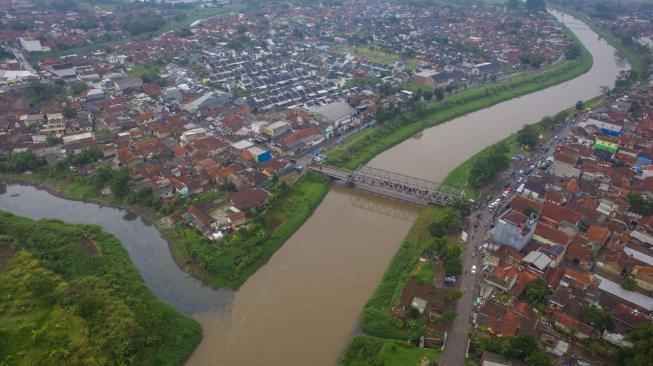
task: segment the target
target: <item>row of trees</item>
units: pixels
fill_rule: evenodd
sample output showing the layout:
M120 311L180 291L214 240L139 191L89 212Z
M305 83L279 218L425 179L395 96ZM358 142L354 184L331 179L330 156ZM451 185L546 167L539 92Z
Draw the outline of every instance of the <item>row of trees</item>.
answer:
M429 231L433 238L433 244L429 248L438 254L438 256L443 262L447 276L459 276L462 272L462 265L460 259L460 255L462 252L461 246L454 242L450 243L447 237L459 233L461 225L460 219L454 211L447 211L440 219L435 221L429 225Z
M469 183L474 189L480 189L493 181L498 175L502 171L508 168L510 163L509 151L508 146L504 143L500 143L489 148L487 152L482 152L480 156L475 160L470 170Z

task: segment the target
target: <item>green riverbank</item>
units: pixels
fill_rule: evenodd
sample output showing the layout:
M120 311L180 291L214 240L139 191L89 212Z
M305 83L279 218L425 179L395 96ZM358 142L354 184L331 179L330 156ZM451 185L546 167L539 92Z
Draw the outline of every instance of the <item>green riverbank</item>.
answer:
M352 170L364 164L380 153L398 144L425 129L448 121L457 117L527 94L546 88L574 78L590 70L593 62L591 54L587 51L573 33L567 30L566 34L571 39L581 48L581 53L578 59L565 61L547 68L540 73L521 75L506 81L470 89L446 98L442 101L433 103L418 113L413 111L405 111L389 122L362 131L337 148L330 152L326 160L327 164Z
M0 211L0 329L0 364L98 365L117 364L161 365L180 365L186 360L201 340L202 332L197 322L177 312L173 308L159 300L149 291L118 240L95 225L70 225L57 220L34 221Z
M249 228L238 231L217 243L213 243L193 229L179 223L161 230L163 236L170 244L174 260L186 271L217 288L225 288L236 289L241 285L267 261L302 225L312 214L329 191L330 185L329 179L316 173L309 172L292 186L281 185L274 192L267 211L260 215Z

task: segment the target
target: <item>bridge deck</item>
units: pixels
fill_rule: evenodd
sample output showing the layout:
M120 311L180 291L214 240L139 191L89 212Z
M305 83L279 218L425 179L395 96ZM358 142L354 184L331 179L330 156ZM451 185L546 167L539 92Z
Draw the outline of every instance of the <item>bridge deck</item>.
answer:
M345 181L355 186L360 189L372 192L384 196L401 200L420 205L425 205L429 203L434 203L444 205L451 204L463 198L463 191L458 189L449 187L430 181L397 173L365 166L360 168L355 171L350 171L333 167L320 165L312 165L308 168L336 179Z

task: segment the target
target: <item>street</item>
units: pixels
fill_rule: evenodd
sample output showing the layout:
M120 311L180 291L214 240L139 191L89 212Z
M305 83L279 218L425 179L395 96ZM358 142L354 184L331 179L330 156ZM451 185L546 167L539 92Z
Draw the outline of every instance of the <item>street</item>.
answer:
M511 199L504 200L495 210L488 210L486 200L479 200L478 208L472 210L470 217L470 225L466 229L469 235L461 259L463 270L458 287L463 294L456 304L456 318L448 333L443 352L438 360L439 366L457 366L464 365L467 349L469 335L472 331L471 324L474 299L478 296L482 277L482 266L479 265L482 253L475 249L483 245L488 234L490 225L502 210L502 206ZM528 165L523 159L512 163L510 168L498 176L488 194L494 197L501 196L501 192L505 189L504 183L508 180L514 182L520 169L527 169ZM553 154L553 150L560 139L552 138L540 146L532 155L533 162ZM566 136L574 122L568 122L558 128L553 132L560 138ZM470 268L475 264L477 268L475 275L471 273ZM474 221L478 221L478 230L474 230ZM478 220L476 214L480 214Z

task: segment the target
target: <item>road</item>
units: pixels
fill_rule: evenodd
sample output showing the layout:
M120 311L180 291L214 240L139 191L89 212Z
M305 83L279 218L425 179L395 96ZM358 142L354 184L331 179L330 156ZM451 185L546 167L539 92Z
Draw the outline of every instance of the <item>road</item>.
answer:
M456 312L457 316L447 336L444 349L438 361L439 366L459 366L464 365L466 356L469 333L471 333L471 321L474 299L478 296L482 274L482 269L480 265L480 254L475 248L484 244L489 232L489 226L495 219L497 214L502 211L500 206L494 211L487 210L487 201L480 201L479 207L473 210L468 230L469 236L464 251L461 255L461 261L464 271L459 281L458 288L463 292L463 296L459 299L456 305ZM511 181L513 187L517 187L515 181L520 169L527 170L527 162L522 160L513 163L510 168L497 179L489 194L497 198L505 188L504 185L506 181ZM533 161L543 159L552 154L555 147L561 139L550 139L539 147L533 154ZM569 122L556 128L555 135L561 137L566 136L574 122ZM475 264L477 268L476 274L471 274L470 269ZM478 229L474 230L474 222L478 222Z

